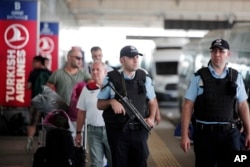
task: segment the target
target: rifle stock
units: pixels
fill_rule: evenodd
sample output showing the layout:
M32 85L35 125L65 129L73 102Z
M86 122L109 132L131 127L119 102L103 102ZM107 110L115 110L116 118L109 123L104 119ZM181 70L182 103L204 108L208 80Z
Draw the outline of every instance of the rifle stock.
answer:
M120 100L124 106L125 105L128 109L128 111L126 112L130 119L132 119L137 118L138 120L143 126L147 132L150 132L151 129L142 116L139 112L130 101L126 96L123 97L109 82L108 84L113 91L117 94L120 99ZM129 119L128 121L125 125L125 126L129 123Z

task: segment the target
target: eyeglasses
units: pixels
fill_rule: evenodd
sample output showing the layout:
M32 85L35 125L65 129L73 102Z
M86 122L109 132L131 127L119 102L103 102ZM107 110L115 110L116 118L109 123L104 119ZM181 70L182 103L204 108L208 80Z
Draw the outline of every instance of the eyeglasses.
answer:
M80 61L81 60L84 58L76 56L70 56Z

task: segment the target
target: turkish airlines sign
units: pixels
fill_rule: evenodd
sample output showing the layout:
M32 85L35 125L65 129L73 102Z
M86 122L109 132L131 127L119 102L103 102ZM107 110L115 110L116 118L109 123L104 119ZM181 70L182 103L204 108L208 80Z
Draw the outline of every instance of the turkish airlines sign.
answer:
M0 69L1 73L0 88L0 106L6 106L21 107L30 106L30 91L27 91L26 88L27 79L29 74L32 69L32 58L36 55L37 51L37 31L38 27L37 22L37 16L38 6L37 1L0 1L0 47L1 45L0 54Z
M13 24L8 27L7 28L4 34L4 39L7 45L11 48L19 49L24 48L27 44L29 40L29 33L26 27L20 24Z
M39 50L39 54L49 59L49 66L48 68L53 71L57 69L58 67L58 40L59 24L55 22L41 22L40 25L40 31Z

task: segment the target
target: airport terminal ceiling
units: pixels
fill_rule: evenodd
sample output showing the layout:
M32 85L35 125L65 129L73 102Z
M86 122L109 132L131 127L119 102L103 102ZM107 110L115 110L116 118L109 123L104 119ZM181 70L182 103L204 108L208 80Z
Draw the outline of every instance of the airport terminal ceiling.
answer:
M79 27L83 26L100 27L151 27L161 28L164 27L164 20L168 28L166 20L175 21L211 21L228 23L230 24L234 22L245 21L250 21L250 0L40 0L41 4L41 21L59 21L63 27Z

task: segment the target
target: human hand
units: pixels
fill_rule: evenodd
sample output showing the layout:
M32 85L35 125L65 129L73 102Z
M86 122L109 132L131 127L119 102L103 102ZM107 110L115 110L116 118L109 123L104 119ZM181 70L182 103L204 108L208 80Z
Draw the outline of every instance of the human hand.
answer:
M250 134L249 134L245 136L245 150L249 151L250 149Z
M188 136L188 135L184 137L182 135L180 145L183 151L186 152L190 149L191 145L191 142L189 137Z
M123 106L120 102L115 99L112 99L110 103L113 110L115 114L121 114L125 115L126 113L126 112Z
M154 119L148 118L145 119L146 123L150 126L149 127L153 128L154 124L155 126Z
M156 114L155 119L155 124L158 125L159 124L161 120L161 116L160 113L158 114Z
M75 140L75 145L77 146L81 146L82 135L80 133L76 135Z

